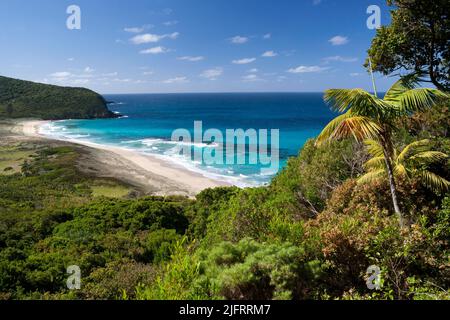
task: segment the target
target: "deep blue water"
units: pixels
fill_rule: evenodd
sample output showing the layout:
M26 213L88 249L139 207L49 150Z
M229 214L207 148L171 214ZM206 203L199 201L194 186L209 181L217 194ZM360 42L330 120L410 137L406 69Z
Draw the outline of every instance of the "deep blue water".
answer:
M261 164L252 165L247 163L243 165L209 165L196 162L173 152L177 144L170 141L173 130L184 127L193 133L194 121L202 121L204 130L215 128L221 130L225 136L225 129L280 129L280 168L284 166L288 157L295 156L308 138L315 137L328 122L335 116L324 103L321 93L259 93L221 94L159 94L137 95L105 95L106 100L115 102L109 105L110 109L125 116L119 119L93 120L70 120L50 123L41 128L41 133L68 140L81 140L133 149L140 152L155 154L211 177L228 180L238 185L260 185L270 181L272 175L261 175ZM191 148L205 149L213 146L196 145Z

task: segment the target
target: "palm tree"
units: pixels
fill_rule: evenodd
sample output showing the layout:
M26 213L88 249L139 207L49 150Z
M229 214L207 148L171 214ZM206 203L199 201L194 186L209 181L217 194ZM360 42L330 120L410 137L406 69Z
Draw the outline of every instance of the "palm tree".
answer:
M362 89L331 89L326 91L324 98L327 103L331 105L332 110L343 113L330 122L324 129L317 139L316 145L322 144L326 141L352 137L361 142L367 139L372 139L379 143L383 152L385 166L388 177L394 210L399 219L400 225L404 226L404 220L398 202L397 189L393 169L394 148L392 140L392 134L396 127L396 121L400 118L431 107L436 104L439 99L449 98L446 94L436 89L424 88L416 88L419 80L415 74L403 78L396 82L388 91L382 99Z
M425 139L411 143L405 147L400 151L394 148L393 161L393 169L394 177L399 178L411 179L413 177L420 178L421 182L427 187L437 192L442 191L447 191L450 187L450 182L444 178L436 174L429 170L429 166L447 159L448 155L444 153L430 150L430 140ZM373 157L364 164L367 173L358 179L359 184L365 183L379 179L386 176L386 169L383 148L377 140L365 140L368 152Z

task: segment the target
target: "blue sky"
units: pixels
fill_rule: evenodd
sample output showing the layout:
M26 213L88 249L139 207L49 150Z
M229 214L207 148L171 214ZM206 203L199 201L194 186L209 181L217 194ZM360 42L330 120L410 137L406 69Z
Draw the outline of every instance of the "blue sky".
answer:
M104 93L208 92L322 91L328 88L360 87L366 89L372 88L370 78L362 66L374 32L366 27L367 7L374 4L382 9L382 24L389 24L389 12L384 0L131 0L38 0L1 0L0 5L0 75L61 85L82 86ZM70 30L66 27L67 7L73 4L81 7L81 30ZM376 79L380 90L385 90L394 80L377 74Z

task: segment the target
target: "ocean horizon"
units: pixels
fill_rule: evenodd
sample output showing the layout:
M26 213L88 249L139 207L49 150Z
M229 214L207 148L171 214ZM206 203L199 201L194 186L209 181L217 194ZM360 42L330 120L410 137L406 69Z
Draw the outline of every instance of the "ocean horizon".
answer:
M224 132L229 129L279 130L279 171L285 166L289 157L296 156L307 140L318 135L323 128L335 115L323 101L323 93L316 92L306 93L284 92L272 93L206 93L112 94L103 95L110 102L109 107L111 111L121 114L121 119L67 120L50 122L40 126L39 133L52 138L76 142L87 142L123 148L158 157L209 178L225 182L242 187L260 186L269 183L275 174L265 174L260 171L264 166L260 163L252 164L247 160L253 155L247 139L245 147L246 164L218 164L211 165L179 153L180 142L171 141L172 132L177 129L185 129L193 133L195 121L202 121L203 131L214 128ZM213 148L209 143L192 143L191 147L193 151Z

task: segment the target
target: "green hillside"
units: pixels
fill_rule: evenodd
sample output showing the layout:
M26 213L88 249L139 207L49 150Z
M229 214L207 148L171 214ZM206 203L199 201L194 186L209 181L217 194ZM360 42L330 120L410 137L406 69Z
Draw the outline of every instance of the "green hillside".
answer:
M58 86L37 83L9 78L0 76L0 118L40 118L45 120L78 119L109 118L116 117L116 115L108 110L105 99L100 95L90 90L83 88L62 87Z

